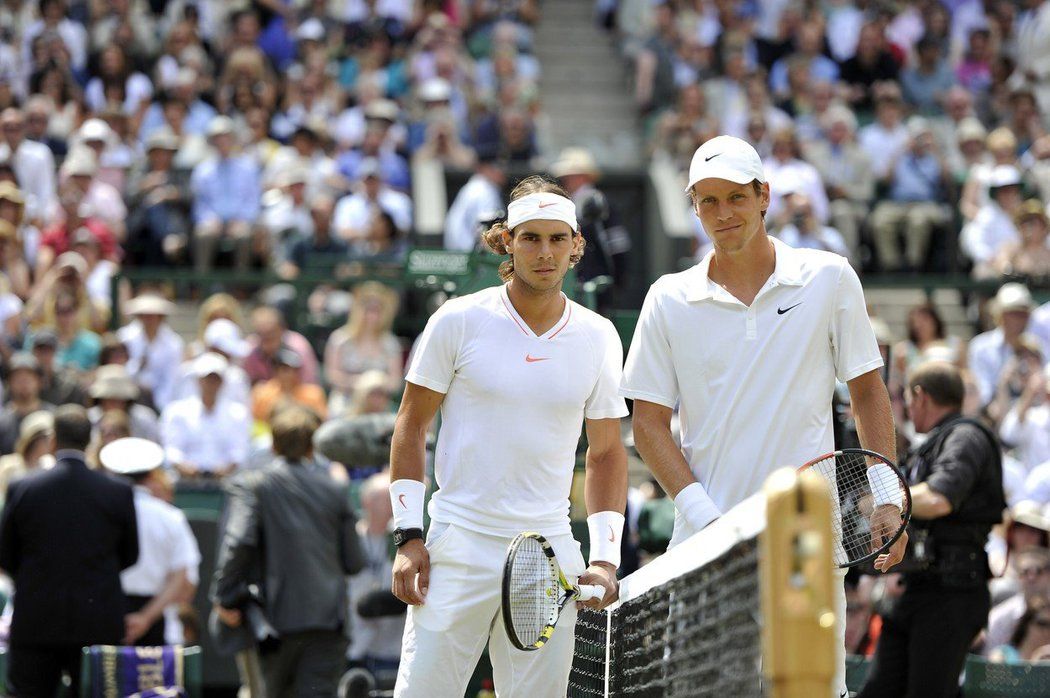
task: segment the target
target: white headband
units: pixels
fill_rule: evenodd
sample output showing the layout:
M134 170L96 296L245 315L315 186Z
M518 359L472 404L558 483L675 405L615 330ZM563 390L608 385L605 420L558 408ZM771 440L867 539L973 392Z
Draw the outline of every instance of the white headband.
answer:
M574 233L578 229L575 204L569 199L557 194L546 192L540 192L524 196L510 203L508 207L507 227L511 230L523 223L535 220L554 220L561 221L569 225Z

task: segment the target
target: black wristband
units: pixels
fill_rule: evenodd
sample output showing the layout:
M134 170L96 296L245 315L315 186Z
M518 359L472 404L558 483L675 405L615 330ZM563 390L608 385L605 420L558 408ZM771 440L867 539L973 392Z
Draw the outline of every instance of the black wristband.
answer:
M399 548L406 543L412 540L423 539L423 530L420 528L398 528L393 531L393 538L395 546Z

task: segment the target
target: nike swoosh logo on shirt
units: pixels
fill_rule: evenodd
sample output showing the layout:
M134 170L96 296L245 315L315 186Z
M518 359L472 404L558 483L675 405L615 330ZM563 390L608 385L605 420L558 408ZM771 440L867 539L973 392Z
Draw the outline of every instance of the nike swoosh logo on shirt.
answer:
M800 302L786 308L782 308L778 307L777 311L778 315L782 315L801 304Z
M549 360L549 357L532 357L531 355L527 354L525 358L526 362L530 362L529 363L542 361Z
M400 503L403 507L407 509L407 505L405 502L405 494L401 493L398 497L398 499Z
M719 156L723 153L719 153L715 154L705 158L705 162L709 161L714 158Z

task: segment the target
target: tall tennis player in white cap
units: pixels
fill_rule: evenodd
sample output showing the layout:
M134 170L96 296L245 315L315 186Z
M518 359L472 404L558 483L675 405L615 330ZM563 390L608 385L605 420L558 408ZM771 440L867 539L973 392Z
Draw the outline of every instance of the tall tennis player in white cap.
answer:
M694 210L714 247L695 267L657 279L646 296L626 362L621 395L634 400L633 429L639 454L677 505L672 546L685 539L758 490L771 472L784 465L798 466L834 449L831 402L836 378L847 383L862 446L895 459L894 425L888 395L879 370L883 363L867 314L859 279L844 257L823 251L794 249L767 235L764 218L771 197L759 155L751 145L735 137L719 136L704 143L692 157L687 190ZM876 566L884 571L903 558L906 534ZM844 632L845 596L840 585L837 621L841 649ZM672 437L670 423L676 405L681 415L681 449ZM844 663L840 663L836 695L844 689ZM900 524L898 508L885 515L896 520L895 532Z
M538 698L565 697L574 644L575 605L565 609L550 640L537 652L514 649L499 618L502 568L511 539L527 529L547 537L566 576L606 588L602 602L586 602L595 608L614 601L626 496L626 457L618 424L628 410L618 393L622 370L622 347L613 325L606 319L569 300L562 292L562 279L585 249L573 203L560 187L540 177L528 177L513 190L505 224L497 224L484 235L494 252L510 256L499 268L505 284L446 302L429 320L412 359L392 441L390 490L396 525L393 593L409 604L395 697L462 696L487 642L499 696ZM568 502L577 445L583 427L587 437L585 497L590 535L590 563L587 567L569 529ZM434 468L438 487L429 504L431 527L422 544L425 432L439 409L442 415Z

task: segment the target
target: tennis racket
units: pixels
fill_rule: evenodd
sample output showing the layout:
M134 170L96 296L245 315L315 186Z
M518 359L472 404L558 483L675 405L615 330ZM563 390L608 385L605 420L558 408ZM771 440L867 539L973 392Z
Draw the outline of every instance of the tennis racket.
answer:
M904 476L894 463L878 453L862 449L843 449L819 457L798 468L799 472L807 471L819 473L828 484L832 507L832 519L836 524L834 532L834 562L841 568L857 566L871 561L889 550L905 531L911 516L911 500L910 491Z
M539 649L550 639L562 610L570 600L585 601L592 599L601 599L605 594L602 586L576 585L569 582L561 571L552 547L545 537L537 533L526 532L518 535L509 546L502 582L502 616L507 635L516 648L527 651Z

